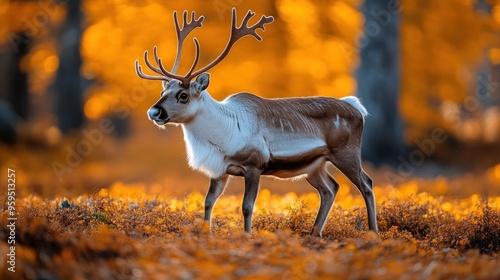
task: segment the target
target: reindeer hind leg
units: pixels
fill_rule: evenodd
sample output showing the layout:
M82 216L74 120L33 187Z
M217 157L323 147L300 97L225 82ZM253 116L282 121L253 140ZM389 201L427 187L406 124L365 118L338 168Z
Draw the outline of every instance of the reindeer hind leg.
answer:
M372 187L372 180L362 168L361 163L360 149L354 149L350 148L345 148L335 151L330 160L358 189L363 197L366 205L369 225L369 229L376 232L378 231L376 212L375 196L374 196Z

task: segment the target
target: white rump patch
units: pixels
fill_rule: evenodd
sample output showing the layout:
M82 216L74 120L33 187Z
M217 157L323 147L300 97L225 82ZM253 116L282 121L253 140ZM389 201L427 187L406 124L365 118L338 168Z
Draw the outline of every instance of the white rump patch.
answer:
M363 106L358 98L354 96L348 96L340 99L348 103L354 107L360 112L364 119L368 114L368 113L365 107Z

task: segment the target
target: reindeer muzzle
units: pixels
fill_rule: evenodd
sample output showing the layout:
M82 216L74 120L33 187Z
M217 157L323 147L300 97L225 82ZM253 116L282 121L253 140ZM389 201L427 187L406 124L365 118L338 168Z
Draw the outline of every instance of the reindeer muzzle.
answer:
M170 119L166 111L162 106L156 105L149 109L147 113L150 120L152 120L155 124L160 125L166 124Z

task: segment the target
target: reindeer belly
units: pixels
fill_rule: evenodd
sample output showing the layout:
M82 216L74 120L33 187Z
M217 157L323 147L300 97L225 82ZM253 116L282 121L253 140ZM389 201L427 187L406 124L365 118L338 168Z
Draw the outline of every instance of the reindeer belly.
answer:
M326 157L321 157L308 163L302 162L296 162L294 167L289 165L287 170L282 168L284 167L275 163L270 163L267 168L263 171L263 175L275 176L275 177L287 179L301 176L312 172L319 167L323 165L326 161Z
M325 142L319 139L300 139L296 140L290 139L287 141L280 141L279 144L270 145L270 158L265 169L262 172L263 175L270 175L282 178L290 178L306 174L311 172L326 162L326 157L330 155Z

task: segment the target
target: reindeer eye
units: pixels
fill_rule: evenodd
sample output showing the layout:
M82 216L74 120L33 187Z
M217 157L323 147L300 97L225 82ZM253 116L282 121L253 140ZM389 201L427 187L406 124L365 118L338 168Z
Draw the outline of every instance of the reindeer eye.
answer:
M182 103L187 103L187 102L189 98L188 94L184 93L181 93L178 98L178 102L179 101Z

